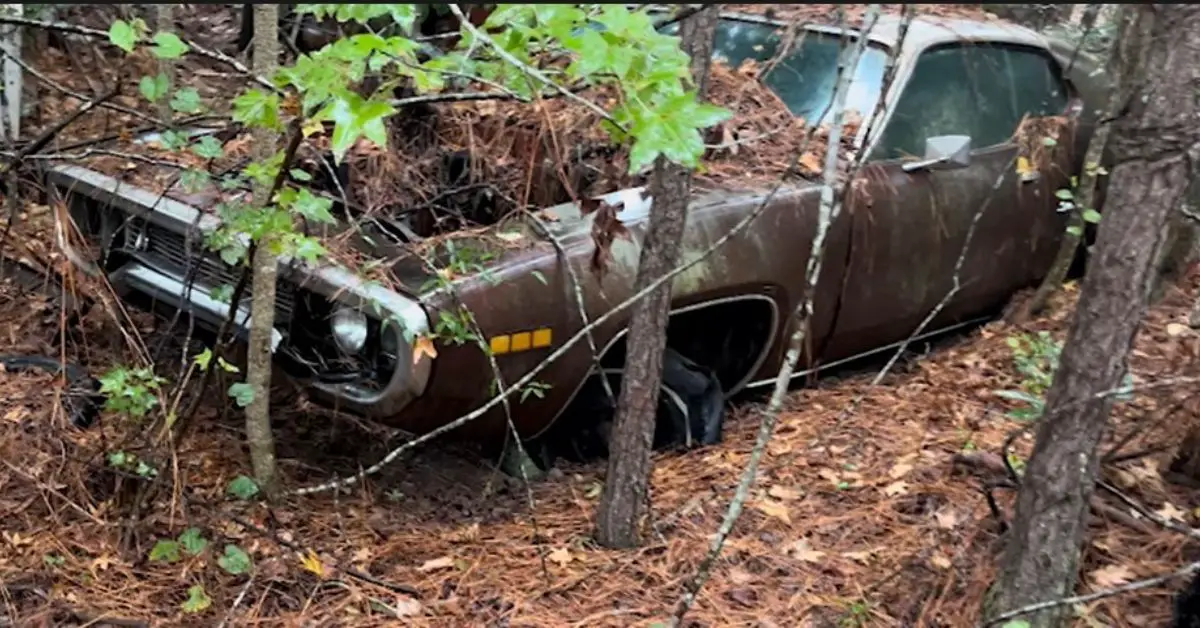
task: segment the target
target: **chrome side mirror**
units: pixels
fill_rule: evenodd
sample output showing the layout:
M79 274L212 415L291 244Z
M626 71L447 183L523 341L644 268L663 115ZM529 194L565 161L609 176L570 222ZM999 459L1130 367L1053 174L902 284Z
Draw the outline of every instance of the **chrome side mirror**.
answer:
M946 135L927 138L924 157L920 160L903 164L902 168L906 173L924 169L949 169L967 167L970 163L971 137L966 135Z

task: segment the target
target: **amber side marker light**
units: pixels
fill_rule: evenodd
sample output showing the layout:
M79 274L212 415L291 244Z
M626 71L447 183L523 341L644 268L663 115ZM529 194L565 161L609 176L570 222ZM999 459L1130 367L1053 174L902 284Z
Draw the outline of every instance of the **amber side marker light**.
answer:
M519 352L548 347L552 345L552 331L548 328L540 328L534 330L494 336L489 339L489 347L493 355L500 355Z

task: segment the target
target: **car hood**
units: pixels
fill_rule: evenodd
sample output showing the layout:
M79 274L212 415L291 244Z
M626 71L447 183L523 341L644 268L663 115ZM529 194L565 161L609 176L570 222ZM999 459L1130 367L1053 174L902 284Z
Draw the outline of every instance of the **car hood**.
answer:
M392 271L402 290L413 295L429 293L435 284L436 274L430 266L446 268L454 257L441 242L453 242L456 249L473 248L490 251L493 256L476 266L499 271L535 262L548 255L557 255L560 247L567 255L590 254L593 227L598 211L586 211L577 203L564 203L543 209L535 214L518 215L483 230L451 234L419 244L420 255L411 250L392 265ZM700 192L694 195L688 211L689 228L697 226L712 212L744 211L744 207L757 208L756 199L762 199L767 190L750 188L735 190L724 189ZM617 220L635 236L640 235L646 227L653 202L643 186L611 192L592 199L614 207ZM812 183L802 183L799 187L788 186L788 195L820 186ZM506 246L495 246L498 241Z

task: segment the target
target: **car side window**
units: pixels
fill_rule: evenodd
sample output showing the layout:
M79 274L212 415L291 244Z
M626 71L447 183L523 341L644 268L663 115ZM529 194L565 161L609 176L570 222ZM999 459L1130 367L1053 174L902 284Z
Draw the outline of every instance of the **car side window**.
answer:
M1051 61L1038 52L1023 48L975 44L957 44L930 49L921 55L872 156L876 160L922 156L926 138L942 135L960 134L969 135L975 148L983 148L1008 142L1024 115L1058 115L1066 109L1067 95Z

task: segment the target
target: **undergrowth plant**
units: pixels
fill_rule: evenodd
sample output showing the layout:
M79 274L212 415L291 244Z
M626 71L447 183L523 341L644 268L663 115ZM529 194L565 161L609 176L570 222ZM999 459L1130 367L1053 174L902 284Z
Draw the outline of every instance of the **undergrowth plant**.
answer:
M1034 420L1040 417L1044 410L1044 395L1051 385L1063 344L1056 340L1046 330L1035 333L1023 333L1007 337L1006 344L1011 349L1014 368L1021 377L1018 388L996 392L997 396L1024 404L1007 412L1008 416L1018 420Z
M1063 344L1045 330L1034 333L1022 333L1007 337L1006 343L1012 353L1013 365L1021 379L1016 389L995 391L996 396L1023 404L1006 413L1012 418L1023 421L1032 421L1041 417L1045 408L1045 394L1050 388L1057 370ZM1132 397L1128 391L1112 395L1118 401L1126 401ZM1127 373L1122 380L1121 388L1129 388L1132 384L1132 376Z

